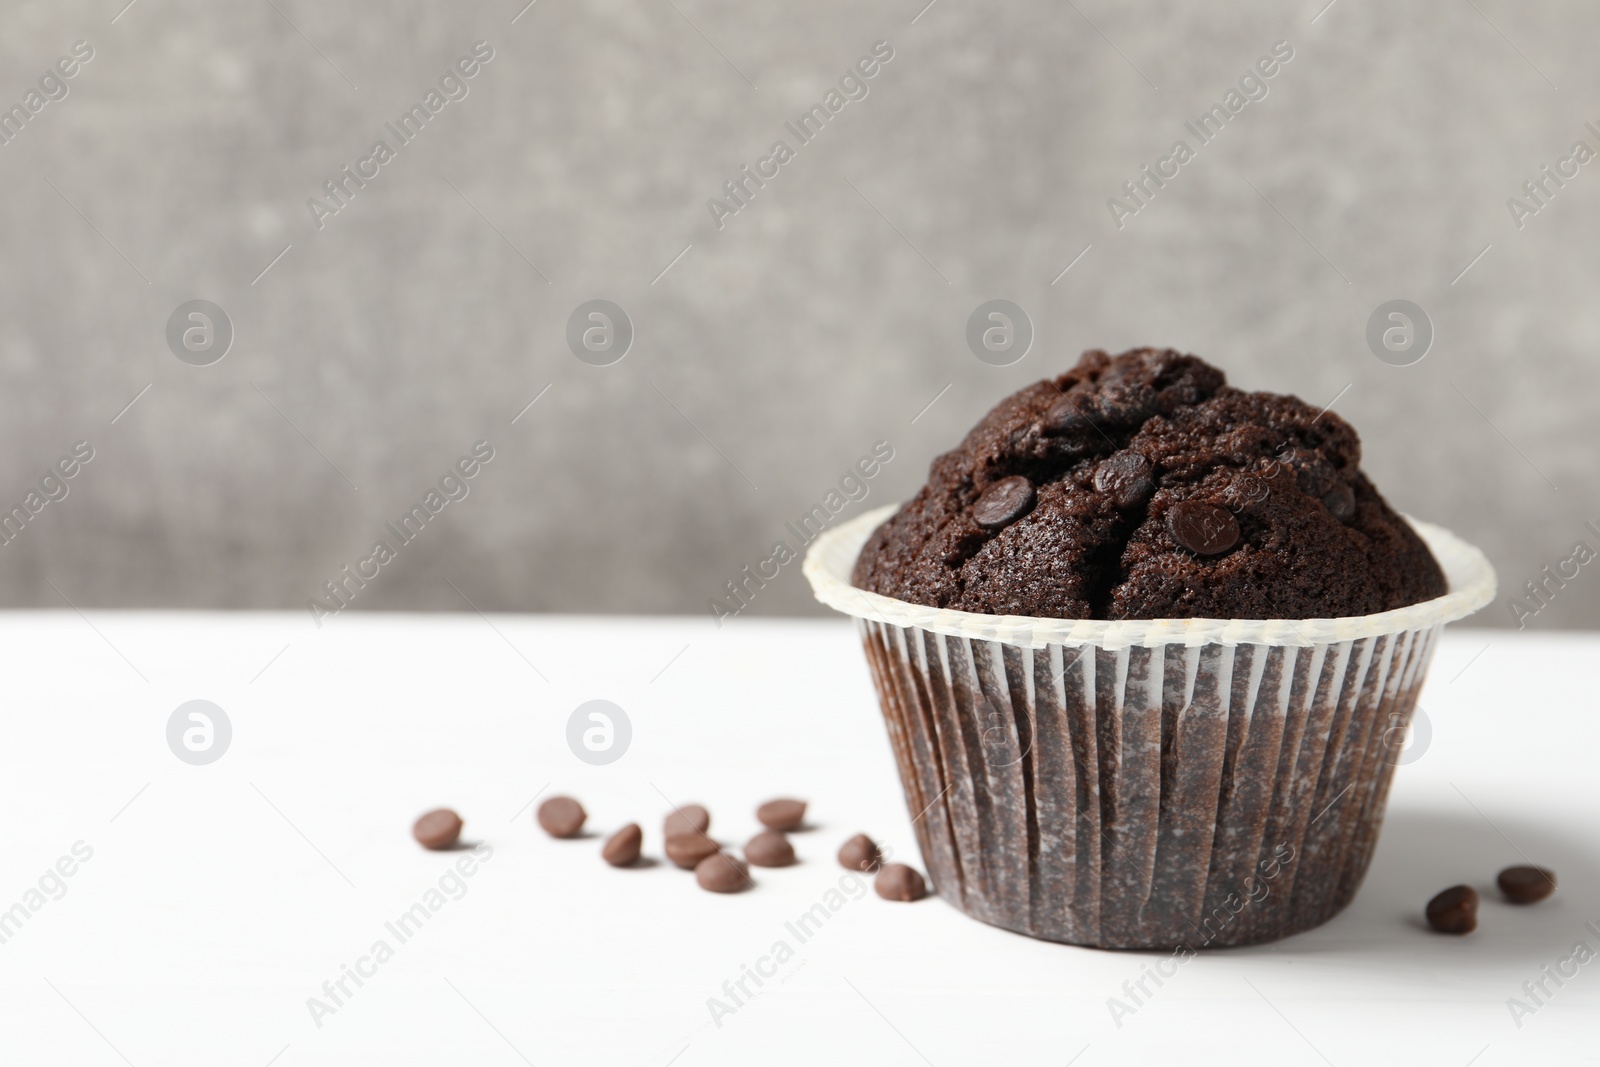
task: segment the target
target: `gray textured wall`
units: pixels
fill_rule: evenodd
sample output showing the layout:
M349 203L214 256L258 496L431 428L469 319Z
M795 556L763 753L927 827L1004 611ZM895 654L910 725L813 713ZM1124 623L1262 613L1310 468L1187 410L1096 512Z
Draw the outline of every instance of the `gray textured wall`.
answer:
M0 553L0 594L7 606L302 606L482 438L496 457L357 600L363 606L584 611L705 612L707 600L880 438L896 449L866 506L911 494L929 462L1004 392L1063 368L1083 347L1170 343L1221 363L1237 384L1331 402L1365 434L1367 470L1398 507L1449 525L1487 549L1511 589L1565 556L1600 509L1593 402L1600 379L1600 302L1594 298L1600 163L1585 166L1519 229L1506 200L1581 139L1600 150L1600 72L1592 60L1600 13L1593 4L1433 3L1145 3L937 0L755 4L716 0L542 0L451 3L240 0L40 0L0 10L0 104L18 102L81 39L95 55L1 150L0 500L19 503L57 457L87 439L95 457ZM351 165L479 39L495 54L357 196L318 229L306 202L341 165ZM1144 163L1154 164L1278 40L1295 52L1253 100L1120 230L1106 202ZM970 311L997 296L1022 305L1037 333L1027 358L1002 369L975 359L963 336ZM1392 297L1421 304L1437 332L1426 359L1401 368L1378 361L1363 339L1369 313ZM580 363L564 341L568 315L593 297L621 304L637 331L627 358L603 368ZM169 314L194 297L222 305L237 334L225 359L203 368L179 362L164 339ZM881 39L894 55L809 145L785 130ZM782 138L796 158L719 230L706 201ZM1583 570L1530 625L1600 625L1600 577ZM795 567L753 605L753 613L814 611ZM1479 621L1511 622L1504 598Z

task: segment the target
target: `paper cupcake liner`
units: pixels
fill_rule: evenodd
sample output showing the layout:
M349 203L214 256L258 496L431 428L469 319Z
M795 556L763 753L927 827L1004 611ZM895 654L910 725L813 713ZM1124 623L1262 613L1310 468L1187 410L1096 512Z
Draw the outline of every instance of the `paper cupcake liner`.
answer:
M1107 948L1199 948L1269 941L1318 925L1340 911L1353 896L1370 861L1394 767L1440 628L1492 600L1495 576L1481 553L1440 528L1412 521L1445 570L1451 593L1423 604L1370 616L1317 620L1166 620L1115 622L988 616L909 604L853 588L848 579L861 544L894 507L870 512L821 536L803 566L820 601L856 616L925 864L939 895L977 919L1035 937Z

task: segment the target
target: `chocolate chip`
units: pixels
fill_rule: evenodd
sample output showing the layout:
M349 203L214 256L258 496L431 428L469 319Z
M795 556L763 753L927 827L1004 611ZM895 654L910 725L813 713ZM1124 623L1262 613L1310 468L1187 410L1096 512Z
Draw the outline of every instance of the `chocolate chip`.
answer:
M1035 498L1034 488L1027 478L1014 475L999 480L990 485L979 498L973 509L973 518L978 525L990 530L998 530L1012 523L1031 509Z
M880 863L881 856L877 845L866 834L859 834L844 842L837 855L838 860L843 867L852 871L870 872Z
M741 891L752 884L744 865L737 860L721 852L717 852L704 858L694 866L696 881L704 890L720 893L732 893Z
M710 816L706 808L697 804L688 804L676 808L665 817L663 824L663 837L667 838L686 833L705 833L709 830Z
M1332 465L1313 449L1290 448L1281 453L1281 460L1295 472L1298 487L1304 494L1320 499L1333 489L1336 479L1336 473Z
M1352 489L1347 485L1340 483L1322 498L1323 505L1342 523L1347 523L1354 517L1356 510L1355 496Z
M1550 896L1556 888L1556 879L1553 871L1535 866L1519 865L1506 868L1498 874L1497 883L1503 894L1513 903L1526 904L1538 902Z
M1427 904L1425 913L1428 924L1437 932L1453 934L1465 934L1473 931L1477 924L1476 914L1479 896L1470 886L1458 885L1447 889L1434 896Z
M1123 383L1103 386L1096 400L1096 406L1103 421L1113 425L1131 427L1140 425L1157 412L1157 397L1154 389L1142 383Z
M571 797L557 796L549 799L542 803L537 812L537 820L540 826L554 838L570 838L576 836L581 830L586 819L586 814L580 803Z
M449 849L457 843L463 826L463 821L457 813L449 809L437 809L420 816L413 825L413 836L424 847L433 850Z
M1092 431L1092 425L1081 405L1085 402L1080 395L1068 394L1058 398L1047 411L1041 423L1041 431L1047 435L1056 436L1088 432Z
M635 823L629 823L614 834L607 840L602 850L602 858L609 864L615 867L629 866L637 861L641 853L642 837L642 829Z
M1197 501L1185 500L1174 505L1166 512L1166 522L1169 533L1180 546L1200 556L1213 556L1227 552L1238 544L1241 535L1238 523L1234 516L1225 509Z
M677 866L684 869L693 869L705 858L719 851L719 846L701 832L689 832L666 837L664 850L669 860Z
M757 810L757 819L769 829L787 831L798 829L802 825L807 807L806 802L793 799L784 798L769 801L761 805Z
M926 884L921 874L914 869L904 864L891 863L883 866L876 876L874 887L877 894L885 900L907 902L918 900L926 895Z
M1117 508L1127 510L1141 506L1155 490L1152 464L1144 455L1131 450L1116 453L1103 462L1095 473L1094 484L1096 490L1109 496Z
M751 865L763 867L781 867L793 864L797 858L794 849L784 832L776 830L768 830L756 835L747 842L743 849L745 857Z

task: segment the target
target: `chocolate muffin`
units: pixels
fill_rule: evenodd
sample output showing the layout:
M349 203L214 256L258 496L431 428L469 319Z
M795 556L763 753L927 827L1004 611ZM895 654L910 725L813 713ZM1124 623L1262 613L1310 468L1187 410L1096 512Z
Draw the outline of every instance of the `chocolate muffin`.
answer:
M1227 386L1222 372L1192 355L1145 347L1114 356L1092 349L1066 374L1029 386L1000 402L971 430L959 447L935 459L923 490L875 531L861 551L851 578L856 587L911 603L988 614L1113 620L1165 618L1288 619L1359 616L1407 606L1444 595L1447 581L1428 548L1361 473L1359 436L1340 417L1283 394L1249 393Z
M1483 554L1444 528L1398 517L1361 474L1358 437L1343 421L1291 398L1229 389L1215 367L1173 351L1141 349L1115 358L1091 351L1068 373L1025 389L996 406L955 450L934 461L928 485L905 507L876 510L822 532L810 546L803 569L819 600L855 619L932 891L971 917L1036 938L1105 948L1192 951L1281 939L1327 921L1350 903L1372 859L1402 739L1443 627L1494 600L1495 576Z

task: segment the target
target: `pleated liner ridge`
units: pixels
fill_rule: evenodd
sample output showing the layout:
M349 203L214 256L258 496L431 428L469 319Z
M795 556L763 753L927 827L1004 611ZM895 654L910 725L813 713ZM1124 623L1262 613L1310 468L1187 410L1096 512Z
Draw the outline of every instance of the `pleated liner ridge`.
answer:
M939 895L978 920L1039 938L1106 948L1200 948L1270 941L1319 925L1338 913L1354 896L1372 856L1397 755L1441 626L1308 646L1266 644L1125 646L1047 644L1039 649L857 618L925 863Z

